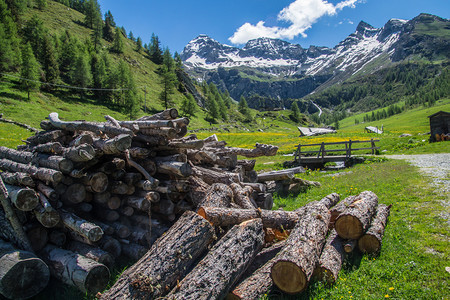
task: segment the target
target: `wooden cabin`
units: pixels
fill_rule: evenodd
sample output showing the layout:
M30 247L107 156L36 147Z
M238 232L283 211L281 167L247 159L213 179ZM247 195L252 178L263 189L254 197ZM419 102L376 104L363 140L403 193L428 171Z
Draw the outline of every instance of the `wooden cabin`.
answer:
M450 113L448 112L441 111L429 116L430 122L430 135L431 133L430 140L432 142L446 140L449 135L450 129Z

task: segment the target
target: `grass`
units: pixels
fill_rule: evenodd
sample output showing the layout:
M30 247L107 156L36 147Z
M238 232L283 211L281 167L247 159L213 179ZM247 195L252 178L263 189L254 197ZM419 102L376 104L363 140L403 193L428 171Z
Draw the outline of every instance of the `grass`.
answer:
M387 297L397 299L445 299L448 295L450 274L444 270L450 264L448 247L449 225L441 216L441 212L446 210L441 201L449 199L434 193L417 169L402 161L386 161L359 165L341 172L325 173L314 171L301 175L303 179L318 181L323 185L319 188L311 188L306 193L293 197L275 197L276 208L281 207L287 210L292 210L313 200L317 200L333 192L339 193L342 199L350 195L354 195L366 190L371 190L378 195L380 203L393 205L384 237L382 250L379 256L374 257L355 255L348 257L335 286L328 287L318 283L311 284L305 293L290 297L282 295L275 289L269 293L270 299L381 299Z

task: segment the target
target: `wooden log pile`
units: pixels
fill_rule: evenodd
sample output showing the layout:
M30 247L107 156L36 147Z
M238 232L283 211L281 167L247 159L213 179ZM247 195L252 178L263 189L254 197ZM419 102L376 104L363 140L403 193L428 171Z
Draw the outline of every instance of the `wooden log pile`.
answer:
M84 293L94 294L103 290L109 279L109 269L114 266L119 257L126 256L134 262L145 256L158 237L171 228L176 220L187 211L195 211L201 206L209 207L240 208L255 211L260 207L271 210L274 201L265 184L257 182L257 175L254 170L255 160L238 159L238 155L251 158L263 155L276 155L276 146L257 144L254 149L228 148L225 142L220 142L215 135L202 140L193 135L187 135L188 118L178 118L177 109L170 109L152 116L148 116L132 121L118 121L107 115L106 122L66 121L60 119L57 113L51 113L47 119L41 122L42 131L24 141L26 144L15 149L0 147L0 177L5 184L6 197L16 215L14 219L17 227L23 228L24 239L14 240L14 234L0 232L0 238L12 243L19 249L35 252L47 265L52 276L78 289ZM162 290L154 295L165 294L167 287ZM255 251L260 249L259 242L254 245ZM167 286L173 285L173 280Z

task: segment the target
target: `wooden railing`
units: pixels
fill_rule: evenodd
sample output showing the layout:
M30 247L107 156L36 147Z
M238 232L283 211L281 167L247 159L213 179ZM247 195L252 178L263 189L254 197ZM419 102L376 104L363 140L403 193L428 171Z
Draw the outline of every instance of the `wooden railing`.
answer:
M327 143L298 145L294 157L296 161L301 162L305 160L309 160L315 162L338 161L344 161L350 158L353 152L363 150L371 150L371 154L375 154L375 150L381 148L375 146L375 142L379 142L379 140L371 139L372 140L358 141L352 141L352 140L341 142L333 142ZM341 149L326 149L326 147L332 145L345 145L345 148ZM302 151L302 147L312 147L314 146L320 146L319 150ZM359 144L362 143L370 143L371 147L355 148L354 144ZM329 153L335 153L337 152L344 152L344 155L326 155Z

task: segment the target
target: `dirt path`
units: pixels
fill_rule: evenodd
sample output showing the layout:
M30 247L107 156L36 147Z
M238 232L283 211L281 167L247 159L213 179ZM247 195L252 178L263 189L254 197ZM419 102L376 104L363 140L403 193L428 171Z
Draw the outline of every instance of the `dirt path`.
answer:
M446 195L450 198L450 153L442 153L440 154L431 154L409 155L386 155L385 157L393 159L401 159L405 160L409 162L413 165L419 167L421 172L427 176L431 178L433 184L439 192L441 194Z

